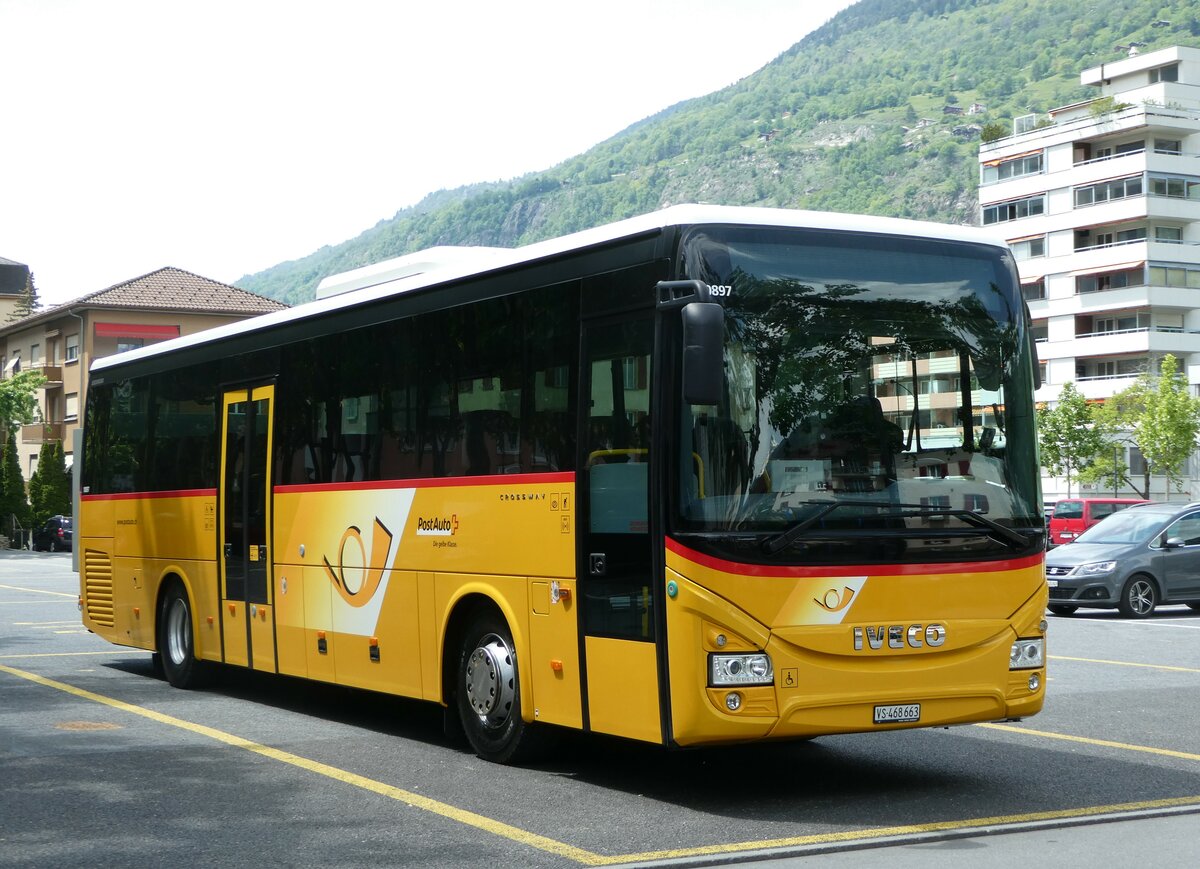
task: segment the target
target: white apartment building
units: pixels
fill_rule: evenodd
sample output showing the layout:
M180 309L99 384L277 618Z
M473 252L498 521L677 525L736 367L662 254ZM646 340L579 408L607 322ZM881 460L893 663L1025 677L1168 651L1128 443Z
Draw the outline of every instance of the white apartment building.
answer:
M1100 65L1081 73L1081 83L1098 88L1097 98L1017 120L1014 135L980 145L980 221L1002 233L1012 244L1033 322L1043 385L1036 395L1039 402L1053 402L1069 380L1088 399L1101 400L1131 385L1140 371L1157 370L1164 354L1175 354L1194 391L1200 383L1200 48L1172 47ZM1043 478L1045 499L1067 496L1065 480ZM1200 498L1200 469L1192 467L1184 493ZM1127 459L1135 476L1145 469L1137 449L1131 448ZM1151 496L1163 497L1166 483L1155 477Z

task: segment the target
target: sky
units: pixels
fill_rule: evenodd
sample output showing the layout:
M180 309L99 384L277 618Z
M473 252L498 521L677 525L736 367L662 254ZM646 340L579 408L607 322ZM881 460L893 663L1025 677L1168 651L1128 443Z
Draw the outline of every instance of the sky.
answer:
M508 3L422 0L0 0L0 97L5 119L0 141L0 257L29 265L43 305L57 304L172 265L225 283L355 236L436 190L512 178L554 166L672 104L721 89L763 67L854 0L512 0Z

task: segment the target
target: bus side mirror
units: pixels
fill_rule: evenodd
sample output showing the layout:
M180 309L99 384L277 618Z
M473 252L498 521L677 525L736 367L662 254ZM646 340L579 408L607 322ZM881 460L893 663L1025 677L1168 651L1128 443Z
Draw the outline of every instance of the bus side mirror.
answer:
M691 405L716 405L722 398L724 379L723 353L724 345L724 310L719 304L710 302L690 302L683 307L683 386L684 400Z

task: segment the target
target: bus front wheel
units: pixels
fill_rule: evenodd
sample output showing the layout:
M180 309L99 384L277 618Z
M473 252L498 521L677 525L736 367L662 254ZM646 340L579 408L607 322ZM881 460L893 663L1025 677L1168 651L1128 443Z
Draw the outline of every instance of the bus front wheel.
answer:
M456 699L459 715L468 741L479 757L492 762L504 763L516 760L528 751L530 727L521 718L520 686L516 655L510 631L502 618L492 613L483 613L473 618L464 634L459 659Z
M187 689L201 687L207 671L205 665L196 658L191 607L186 592L180 583L174 581L164 595L159 616L157 646L164 674L168 682L174 687Z

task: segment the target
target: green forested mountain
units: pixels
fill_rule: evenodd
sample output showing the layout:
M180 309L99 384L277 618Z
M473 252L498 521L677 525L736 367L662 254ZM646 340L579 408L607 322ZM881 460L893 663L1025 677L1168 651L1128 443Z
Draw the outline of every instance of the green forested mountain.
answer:
M981 126L996 122L1011 130L1012 118L1098 95L1078 84L1082 69L1123 57L1132 42L1145 51L1177 44L1200 46L1200 4L1186 0L859 0L757 73L711 95L672 106L560 165L509 182L482 184L435 193L350 240L238 280L238 286L292 303L310 300L321 277L428 247L445 244L516 246L684 202L778 206L977 223L977 151ZM974 102L986 107L982 114L965 114Z

